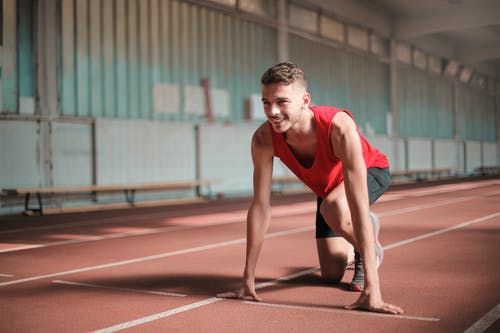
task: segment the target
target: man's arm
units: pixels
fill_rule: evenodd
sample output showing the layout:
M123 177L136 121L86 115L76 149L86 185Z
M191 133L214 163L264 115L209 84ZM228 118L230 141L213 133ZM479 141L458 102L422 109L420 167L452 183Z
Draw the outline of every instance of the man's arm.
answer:
M274 152L272 142L269 125L265 123L256 131L252 139L252 159L254 167L253 180L254 193L252 203L248 211L247 218L247 236L246 259L245 267L243 277L242 287L238 293L227 293L218 295L219 297L242 298L248 298L257 301L261 300L255 290L255 271L258 258L264 241L264 237L270 223L271 215L270 199L271 191Z
M378 271L377 270L373 227L370 221L366 165L364 160L360 138L354 120L344 112L337 113L332 121L331 142L335 155L342 160L343 168L343 173L346 195L351 215L352 224L357 247L363 259L364 270L365 274L365 284L363 292L357 302L347 308L351 309L361 308L373 311L393 313L402 313L402 309L398 307L383 302L381 294Z

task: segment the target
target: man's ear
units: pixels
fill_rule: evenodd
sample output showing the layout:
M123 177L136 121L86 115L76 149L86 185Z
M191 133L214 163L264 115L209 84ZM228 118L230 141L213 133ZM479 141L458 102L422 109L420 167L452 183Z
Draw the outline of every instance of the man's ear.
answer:
M311 102L311 97L310 93L306 92L303 96L303 102L304 106L309 106L309 105Z

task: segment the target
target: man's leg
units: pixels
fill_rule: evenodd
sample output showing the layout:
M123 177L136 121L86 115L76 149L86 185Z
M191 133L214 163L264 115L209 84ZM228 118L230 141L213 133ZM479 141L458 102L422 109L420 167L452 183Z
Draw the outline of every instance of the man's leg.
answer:
M352 246L342 237L329 237L325 238L318 238L316 241L321 272L321 276L324 281L328 283L336 284L340 283L344 275L347 266L353 256Z
M338 232L332 232L336 235L344 235L345 239L351 244L356 245L353 235L351 219L350 213L345 193L344 184L342 183L329 194L328 198L326 198L327 202L318 205L318 209L321 213L322 218L326 225ZM390 181L390 174L388 169L370 168L368 171L368 180L369 200L371 206L388 188ZM351 284L350 289L354 291L361 291L364 284L364 274L361 255L355 252L355 273ZM370 216L375 227L377 228L378 219L374 216ZM328 216L328 224L326 221L322 216ZM382 259L381 254L377 253L379 257L380 263ZM378 230L374 231L378 235ZM342 245L337 245L337 248Z
M348 263L353 261L353 247L339 234L330 229L320 212L320 206L322 202L322 198L318 198L316 217L316 240L318 255L321 271L321 276L325 282L337 284L342 280Z

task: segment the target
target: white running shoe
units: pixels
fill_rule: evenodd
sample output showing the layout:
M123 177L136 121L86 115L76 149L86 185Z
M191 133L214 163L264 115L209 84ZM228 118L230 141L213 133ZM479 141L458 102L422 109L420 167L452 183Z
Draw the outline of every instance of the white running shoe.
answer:
M384 251L383 248L378 239L379 232L380 230L380 222L376 214L370 211L370 213L369 213L371 221L373 225L374 230L375 248L377 260L377 269L382 264L384 255Z

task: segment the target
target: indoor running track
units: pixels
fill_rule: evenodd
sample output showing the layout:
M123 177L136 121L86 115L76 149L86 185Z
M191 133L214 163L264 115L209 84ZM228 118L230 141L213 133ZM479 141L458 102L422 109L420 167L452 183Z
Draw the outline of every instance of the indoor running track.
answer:
M310 194L273 197L273 217L257 267L257 289L264 302L259 303L215 298L216 293L239 289L245 254L245 217L250 199L226 199L204 204L146 209L39 217L0 217L0 332L350 332L500 332L500 182L499 178L429 186L393 187L372 207L382 221L380 239L386 250L384 262L380 269L381 283L384 300L405 308L405 315L395 316L343 310L344 306L356 301L358 294L345 290L353 272L348 270L341 285L326 285L320 281L314 237L315 198Z

